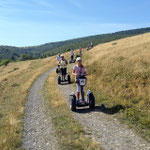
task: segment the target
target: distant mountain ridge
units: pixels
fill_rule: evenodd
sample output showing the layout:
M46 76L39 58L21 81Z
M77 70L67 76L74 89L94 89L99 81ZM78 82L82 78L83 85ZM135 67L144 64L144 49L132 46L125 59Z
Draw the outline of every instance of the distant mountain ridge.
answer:
M54 55L58 53L58 52L62 53L71 49L76 49L80 47L84 48L87 47L88 43L92 43L91 42L95 45L94 46L99 44L108 42L124 38L129 37L136 35L142 34L150 32L150 27L146 28L145 28L130 30L124 31L107 34L103 34L99 35L85 37L68 40L64 41L54 42L44 44L37 46L22 47L4 46L0 46L0 58L1 60L5 59L18 60L21 56L23 54L30 54L32 57L37 58L45 57Z

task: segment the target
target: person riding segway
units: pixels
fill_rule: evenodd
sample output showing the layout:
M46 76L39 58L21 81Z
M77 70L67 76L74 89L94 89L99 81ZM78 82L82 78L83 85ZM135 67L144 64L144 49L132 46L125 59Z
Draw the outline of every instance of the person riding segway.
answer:
M61 55L60 67L61 69L62 76L62 80L66 80L65 79L67 72L67 66L68 62L67 61L64 57L64 55Z
M61 56L59 52L58 55L56 59L57 59L57 62L58 66L56 70L57 75L60 71L60 68Z
M80 107L89 106L90 108L94 108L95 106L95 98L93 94L89 89L87 92L87 97L85 100L85 86L87 82L86 75L87 77L86 68L82 65L82 61L81 57L78 57L76 61L77 61L77 65L75 66L74 67L72 73L75 77L75 80L77 88L77 96L73 93L71 93L69 98L70 104L70 109L73 111L77 110L76 109L76 107ZM81 93L81 97L80 99L80 95Z
M81 57L78 57L76 60L78 64L79 65L74 66L72 73L75 77L75 80L77 88L77 100L81 99L80 98L81 86L80 88L79 82L79 78L82 76L86 77L84 76L88 75L86 73L86 68L82 65L82 61ZM85 92L85 91L84 87L83 90L83 96ZM81 100L84 101L84 99Z
M75 63L74 57L74 53L72 49L70 54L71 56L71 58L69 62L71 65L71 63Z
M91 41L91 48L93 48L93 43Z
M80 46L79 50L80 58L82 55L82 48Z
M64 57L64 55L61 55L60 67L60 71L61 70L59 75L58 78L58 84L61 84L61 82L66 82L67 80L70 85L71 80L70 76L67 72L67 66L68 62L67 61ZM66 80L66 76L67 74L67 78Z

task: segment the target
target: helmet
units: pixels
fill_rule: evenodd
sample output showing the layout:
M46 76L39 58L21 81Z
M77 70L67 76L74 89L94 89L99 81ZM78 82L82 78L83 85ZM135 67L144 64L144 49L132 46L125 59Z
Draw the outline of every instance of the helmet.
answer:
M60 55L60 53L57 54Z
M64 55L61 55L61 57L64 57Z
M81 61L83 59L81 57L77 57L76 61Z

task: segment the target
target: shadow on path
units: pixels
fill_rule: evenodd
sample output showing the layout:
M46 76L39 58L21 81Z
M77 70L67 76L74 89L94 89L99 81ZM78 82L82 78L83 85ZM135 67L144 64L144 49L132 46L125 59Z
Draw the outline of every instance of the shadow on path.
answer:
M64 85L68 85L68 84L67 80L66 82L61 82L60 86L61 84L63 86ZM71 82L70 85L74 83L75 82Z
M103 113L112 115L117 113L121 110L124 110L124 107L121 105L117 105L113 107L107 108L106 109L105 105L100 105L102 106L96 106L94 107L96 108L92 109L86 107L86 108L83 107L76 110L77 113L86 113L95 112L93 111L98 112L103 112Z

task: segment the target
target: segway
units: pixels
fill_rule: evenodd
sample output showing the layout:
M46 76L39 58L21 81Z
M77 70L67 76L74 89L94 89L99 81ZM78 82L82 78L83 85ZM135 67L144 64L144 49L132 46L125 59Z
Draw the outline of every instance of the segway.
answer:
M56 73L59 74L61 72L60 63L59 61L58 66L56 69Z
M58 75L61 71L59 66L57 69L56 67L56 72Z
M77 106L78 107L81 107L90 106L88 107L92 109L95 108L95 98L93 94L89 89L86 94L87 96L85 100L84 97L84 92L83 90L87 82L87 80L85 76L83 75L82 75L77 79L77 83L80 85L81 89L81 99L77 101L76 98L75 93L71 93L69 97L70 108L72 111L76 111Z
M57 77L58 84L60 84L64 82L68 82L69 85L71 82L71 78L69 74L67 72L66 74L66 78L64 79L62 79L62 70L60 68L60 72L58 74L58 79Z
M71 56L71 59L69 61L70 65L72 63L76 63L75 62L74 56Z

